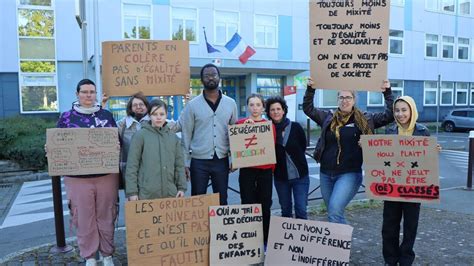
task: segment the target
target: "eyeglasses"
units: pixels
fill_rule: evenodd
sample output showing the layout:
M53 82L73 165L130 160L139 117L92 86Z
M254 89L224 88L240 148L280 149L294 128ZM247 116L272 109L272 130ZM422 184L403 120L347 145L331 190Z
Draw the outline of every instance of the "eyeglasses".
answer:
M214 73L216 74L206 74L202 76L207 79L211 78L216 79L219 77L218 73Z
M135 108L145 107L145 104L141 103L137 103L139 104L133 104L132 107Z
M355 98L354 97L350 96L338 96L338 100L342 102L343 101L351 101Z
M80 89L79 93L84 94L95 94L98 92L94 91L81 91Z

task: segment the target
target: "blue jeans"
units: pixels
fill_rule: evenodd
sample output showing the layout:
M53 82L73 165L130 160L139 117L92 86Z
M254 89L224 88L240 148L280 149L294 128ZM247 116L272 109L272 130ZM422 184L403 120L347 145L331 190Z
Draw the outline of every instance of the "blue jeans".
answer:
M293 194L295 214L296 219L307 219L307 210L309 187L309 178L307 175L306 177L283 181L274 179L274 182L282 212L282 217L293 217L292 212L293 207L292 200L292 194Z
M347 223L344 216L344 212L345 208L357 193L362 182L362 172L354 172L335 175L328 175L321 172L320 175L320 183L322 196L326 205L328 213L328 218L329 222L345 224Z
M196 159L192 158L190 166L191 182L191 195L199 195L206 194L209 180L211 178L213 193L220 193L220 205L227 205L227 192L228 186L229 166L229 162L228 157L220 159L215 155L213 159Z

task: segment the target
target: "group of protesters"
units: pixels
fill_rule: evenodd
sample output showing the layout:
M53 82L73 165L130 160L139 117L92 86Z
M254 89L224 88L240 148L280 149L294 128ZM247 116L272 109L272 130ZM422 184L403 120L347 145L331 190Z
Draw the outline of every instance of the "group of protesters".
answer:
M231 162L229 145L228 126L233 124L266 122L265 115L273 123L276 163L239 169L241 204L262 204L264 246L268 240L273 183L277 192L282 216L306 220L309 188L309 171L305 153L307 145L305 133L300 124L287 118L288 107L283 97L277 96L265 99L260 94L252 94L246 99L248 117L239 120L235 101L222 93L219 87L221 75L217 66L209 64L202 67L200 75L204 89L201 94L188 102L183 109L178 121L167 121L168 109L166 103L156 98L150 101L141 93L133 94L126 107L127 116L116 123L111 113L97 104L97 91L93 81L86 79L79 81L76 90L77 100L70 111L62 113L57 125L61 128L77 128L118 127L120 150L120 171L124 179L125 194L128 200L138 200L177 197L183 197L187 189L187 180L191 185L191 195L206 194L210 179L213 192L219 193L221 206L227 204L229 173L234 170ZM314 158L320 165L320 182L322 196L327 208L329 222L345 224L344 209L355 196L362 182L362 150L359 141L361 135L374 134L374 129L386 126L386 134L411 135L429 135L427 128L417 122L417 111L415 103L411 97L403 96L394 101L389 82L384 80L381 88L385 101L384 111L376 113L364 112L355 107L356 95L354 91L342 90L337 93L338 108L334 111L320 109L314 106L315 89L309 77L303 103L304 113L321 127L321 134L315 149ZM112 255L114 251L114 224L117 217L119 174L103 174L64 177L70 207L72 224L76 227L80 255L86 259L86 265L96 265L95 254L100 250L104 265L113 265ZM411 265L415 257L413 247L416 236L420 207L419 203L385 202L383 213L383 256L388 265ZM399 244L400 222L403 215L403 242ZM180 131L181 139L175 134Z

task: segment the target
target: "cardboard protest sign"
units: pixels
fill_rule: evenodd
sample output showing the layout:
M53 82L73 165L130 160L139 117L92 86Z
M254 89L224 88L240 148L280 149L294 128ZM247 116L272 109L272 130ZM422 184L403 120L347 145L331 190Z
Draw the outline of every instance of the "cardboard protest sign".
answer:
M269 237L265 261L265 265L349 265L352 234L353 229L350 225L332 223L271 216Z
M103 54L102 61L102 70L103 90L109 96L128 96L140 91L149 96L185 95L189 92L190 82L189 53L189 46L188 41L165 41L143 40L130 40L126 41L102 42L102 49Z
M119 157L120 149L117 128L49 128L46 133L47 138L46 143L47 147L48 173L51 176L59 176L63 175L72 176L78 175L119 173Z
M211 206L209 210L209 216L211 240L210 249L210 265L244 265L255 264L263 262L264 255L263 244L263 230L261 204L249 204L245 205Z
M374 1L362 1L310 0L309 6L310 12L310 68L311 76L315 82L314 88L346 90L367 90L378 91L382 85L382 81L387 78L387 69L389 32L390 0Z
M363 135L360 140L363 151L366 193L369 198L393 201L420 202L439 202L439 178L437 141L435 137L415 136L381 135Z
M272 122L270 121L251 124L248 123L236 125L230 125L228 128L230 147L232 158L232 164L234 168L238 168L256 166L276 163L274 136Z
M213 194L211 195L202 195L184 198L172 198L149 200L130 201L125 203L125 211L128 264L135 265L209 265L209 215L208 217L209 206L219 205L219 194Z

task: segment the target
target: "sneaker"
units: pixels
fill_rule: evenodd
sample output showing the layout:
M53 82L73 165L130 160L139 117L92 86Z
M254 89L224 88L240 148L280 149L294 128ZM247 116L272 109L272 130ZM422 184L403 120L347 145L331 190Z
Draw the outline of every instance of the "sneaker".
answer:
M90 258L86 260L86 266L97 266L97 262L95 258Z
M108 257L103 257L103 265L106 266L114 266L114 264L112 256L106 256Z

